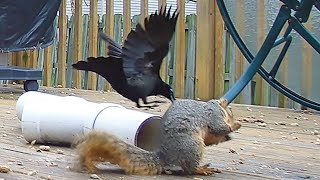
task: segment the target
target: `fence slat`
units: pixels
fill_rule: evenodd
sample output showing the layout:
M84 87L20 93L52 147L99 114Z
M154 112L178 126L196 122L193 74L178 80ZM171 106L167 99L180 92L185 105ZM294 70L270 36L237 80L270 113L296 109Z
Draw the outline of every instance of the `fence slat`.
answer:
M89 38L88 35L89 16L87 15L83 15L83 21L82 41L83 42L82 49L82 57L84 57L86 61L86 57L88 57L88 48L89 50L88 41ZM81 87L86 89L88 86L88 73L86 70L85 72L81 72L83 76L82 77Z
M216 1L209 1L213 4L210 6L214 6L214 14L213 19L214 33L213 37L214 41L214 46L212 54L214 55L214 98L219 98L223 96L224 90L224 76L225 72L224 63L224 34L224 25L222 17L217 6Z
M98 5L98 1L96 0L90 0L90 8L89 33L89 56L91 56L96 57L98 52L97 50L97 46L98 42L97 43L98 24L98 13L97 9ZM92 72L88 72L88 89L92 90L96 90L97 88L97 74Z
M106 56L106 43L104 41L98 40L98 56ZM106 81L107 82L102 76L98 75L96 76L98 76L97 85L97 90L104 90L105 86ZM99 23L99 31L103 30L106 27L104 27L106 23L105 20L106 22L106 15L103 15L101 19L102 19L101 23Z
M213 32L212 21L212 15L213 7L209 1L197 1L197 22L196 57L196 98L203 100L208 100L213 98L214 94L213 87L214 89L214 59L212 53L212 48L213 44L212 37Z
M44 72L43 85L47 86L51 86L52 85L51 82L53 66L52 51L52 47L51 47L52 45L44 49L44 57L45 61L44 66L44 70L43 70Z
M177 0L177 6L179 10L179 17L177 22L176 33L176 42L175 47L176 51L175 66L175 74L174 72L175 78L175 84L174 88L176 97L184 98L185 68L186 55L185 42L185 0Z
M74 20L75 16L73 14L68 23L68 31L67 41L68 39L67 46L67 62L66 79L66 87L71 88L72 86L72 81L73 77L72 74L74 70L73 71L72 65L74 61L74 41L75 33Z
M256 43L257 41L257 47L261 47L262 44L265 38L265 27L266 19L265 21L266 16L265 15L265 11L264 0L259 0L261 1L257 1L257 30L258 28L257 34L257 38ZM256 74L256 83L254 103L258 105L265 105L267 102L267 97L266 84L260 75Z
M105 28L105 33L109 36L114 38L114 0L106 0L106 11ZM108 91L108 90L111 91L112 89L111 85L106 81L105 80L105 85L104 89ZM107 53L107 47L106 49L106 55Z
M82 15L82 1L75 0L75 12L74 16L75 16L74 22L75 22L74 26L76 30L74 33L73 44L74 42L73 57L73 63L75 63L80 60L83 60L82 51L82 45L83 47L82 40L82 20L83 22ZM73 69L73 74L72 72L73 80L73 87L78 88L78 89L81 88L81 72L77 70Z
M144 26L144 20L148 15L148 0L140 0L140 16L141 14L140 22L144 28L143 24Z
M62 0L61 3L59 11L59 17L58 21L59 25L59 34L58 53L58 84L62 86L62 87L66 87L66 35L67 25L66 6L66 0Z
M35 50L31 50L31 61L32 59L31 64L31 68L35 69L36 68L37 68L38 61L38 57L39 53L38 49L33 49Z
M245 19L244 18L245 12L244 7L244 3L239 1L235 1L236 5L236 13L237 21L235 21L237 29L241 37L244 37L242 36L244 33L245 27L244 23L243 23ZM235 55L235 80L237 81L243 73L244 67L245 59L240 50L237 47ZM247 89L244 89L238 96L234 101L234 102L239 103L244 99L244 91ZM251 84L250 82L249 86Z
M188 29L187 36L188 34L187 45L186 70L186 74L185 93L185 97L188 98L194 99L195 95L195 73L196 53L195 49L196 45L196 15L190 15L186 17L186 20Z
M125 0L127 1L123 1L123 41L126 38L129 33L131 29L131 0Z

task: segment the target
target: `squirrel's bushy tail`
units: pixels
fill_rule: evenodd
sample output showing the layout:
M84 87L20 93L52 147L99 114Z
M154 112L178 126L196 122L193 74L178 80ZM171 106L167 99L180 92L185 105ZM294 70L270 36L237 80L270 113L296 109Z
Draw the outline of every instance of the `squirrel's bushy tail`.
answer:
M94 130L84 136L77 141L75 145L78 151L79 158L81 165L86 167L89 171L94 172L96 169L95 162L108 162L119 165L124 170L126 174L145 175L152 175L161 174L162 170L159 157L156 152L150 152L129 144L123 141L119 138L111 134L104 132Z

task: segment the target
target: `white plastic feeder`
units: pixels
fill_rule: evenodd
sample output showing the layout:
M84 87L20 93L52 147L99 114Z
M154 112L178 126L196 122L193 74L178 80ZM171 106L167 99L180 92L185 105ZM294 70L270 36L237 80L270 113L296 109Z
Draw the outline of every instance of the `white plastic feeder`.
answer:
M159 142L159 128L161 116L132 110L127 109L120 105L112 103L94 103L78 97L68 96L63 97L37 92L27 92L18 99L16 106L18 117L21 121L22 133L25 139L29 142L36 140L37 143L64 144L70 144L74 142L75 138L88 132L94 129L109 132L129 143L140 147L147 150L152 150L156 149Z

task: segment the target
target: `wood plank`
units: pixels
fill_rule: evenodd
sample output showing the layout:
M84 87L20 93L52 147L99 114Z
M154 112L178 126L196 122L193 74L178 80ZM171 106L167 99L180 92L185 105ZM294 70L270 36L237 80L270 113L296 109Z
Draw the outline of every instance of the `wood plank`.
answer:
M70 18L69 22L68 20L67 35L67 54L66 79L66 87L70 88L74 85L72 85L73 78L73 74L74 68L73 70L72 65L74 62L74 47L75 27L75 23L74 21L75 15L72 15Z
M197 1L197 27L196 62L196 98L203 100L208 100L214 98L214 60L212 52L213 41L212 40L212 28L213 30L212 21L213 9L212 2L208 1Z
M188 33L188 37L187 42L188 40L187 47L187 54L186 61L187 59L186 70L186 78L185 93L185 97L187 98L194 99L195 97L195 74L196 54L196 22L197 18L195 14L191 15L188 15L186 18L188 30L187 35Z
M20 51L16 52L16 54L17 59L16 64L17 66L21 66L21 68L23 64L22 57L23 52Z
M127 1L123 1L123 41L124 41L131 30L131 0L125 0Z
M163 81L167 82L167 78L168 62L168 56L166 56L163 60L161 65L160 72L160 77L161 77ZM160 12L160 8L165 5L166 5L166 0L158 0L158 9Z
M62 87L66 87L66 44L66 40L67 34L66 36L67 26L66 6L66 0L62 0L61 3L59 11L59 17L58 21L59 33L58 52L58 84L62 86Z
M82 30L83 28L82 37L82 41L85 46L82 46L82 57L84 57L84 58L88 57L88 45L87 47L88 42L89 24L89 15L83 15ZM88 89L88 73L86 70L85 72L81 72L83 76L82 77L83 82L81 83L81 87L86 89L87 87Z
M102 41L98 38L98 57L101 56L106 56L106 42ZM97 91L103 91L105 86L105 82L107 82L101 75L97 75ZM99 19L101 19L101 21L99 21L99 23L98 27L99 27L98 31L105 31L106 17L105 13L103 16L102 14L102 19L99 14Z
M114 0L107 0L106 3L106 16L105 29L105 33L109 36L114 38ZM111 91L112 91L112 88L110 84L106 81L105 82L104 90ZM106 50L106 54L108 50L108 48L107 47Z
M301 72L302 80L302 96L308 98L310 98L312 94L312 81L313 67L312 69L313 63L313 55L314 55L312 47L310 46L308 42L304 41L303 42L303 48L302 55L303 59L301 65L302 63L302 74ZM313 26L312 21L309 21L305 23L305 27L312 32ZM313 17L313 13L311 13L309 19L312 19ZM301 107L304 109L307 107Z
M74 28L75 27L74 39L73 59L73 63L75 63L78 61L83 60L82 48L83 44L82 43L82 31L83 27L82 11L82 1L78 1L76 0L75 3L75 15L74 13L75 20L74 18L75 22ZM81 75L80 71L76 70L73 70L73 84L72 86L79 89L81 88Z
M144 26L144 20L147 16L148 18L148 1L150 0L140 0L140 22L142 25L143 28Z
M260 49L265 39L266 33L266 31L265 33L267 23L266 21L265 4L265 0L260 0L262 1L257 1L257 41L256 39L257 45L257 49ZM258 73L256 75L256 87L255 98L254 103L258 105L267 105L268 101L267 85L266 83Z
M114 29L114 39L117 43L121 44L124 38L121 34L122 24L122 22L123 16L119 14L116 14L114 18L114 24L115 22Z
M237 21L235 22L238 32L241 37L243 37L245 26L243 22L245 21L244 12L245 14L244 4L243 2L237 1L236 2L236 13ZM235 56L236 63L235 61L235 67L236 67L235 72L236 76L235 74L236 81L238 80L243 73L244 71L244 63L246 63L246 61L240 50L237 47L236 51ZM233 101L237 103L243 102L244 97L243 92L238 95L238 97Z
M234 85L235 81L235 71L236 67L235 62L235 55L236 47L235 43L230 34L227 30L225 33L225 61L226 75L225 79L228 80L228 86L225 87L225 93Z
M289 53L287 52L279 68L279 80L284 86L288 86L288 82L289 76L288 78L289 72L289 65L288 67L289 59ZM278 100L278 107L279 107L283 108L288 107L289 103L288 101L289 99L285 96L282 94L278 92L279 93ZM283 29L282 30L281 34L283 34L288 26L288 24L285 24Z
M90 17L89 24L89 56L96 57L97 57L98 49L97 50L98 38L97 36L98 32L98 13L97 9L98 5L98 1L96 0L90 0L90 14L89 19ZM93 72L88 72L88 89L92 90L96 90L97 88L97 74Z
M175 84L174 89L176 98L177 97L182 98L184 97L185 75L186 52L185 41L185 0L177 0L177 6L179 10L179 17L177 21L176 34L175 39L176 37L175 46L176 51L175 58L175 72L174 70Z
M35 49L31 51L31 57L32 61L31 62L31 68L35 69L36 68L37 68L38 63L38 59L39 53L38 49Z
M37 64L36 66L43 71L44 69L44 49L42 48L38 50ZM42 80L39 80L38 82L40 86L43 86L44 76L45 78L44 73L44 71L42 75Z
M12 52L10 53L11 55L11 61L10 59L11 64L8 65L16 66L17 64L17 52Z
M242 123L240 130L231 134L232 140L215 146L207 147L205 151L202 163L210 163L212 167L221 169L223 173L218 173L211 176L201 176L203 180L218 179L314 179L320 177L319 167L320 167L319 145L315 144L319 136L313 134L310 132L320 128L315 123L320 123L320 117L317 111L306 112L294 110L255 106L231 104L235 117L240 120L244 118L250 117L250 119L263 119L266 123L265 127L259 126L258 123ZM5 87L1 87L0 110L0 131L2 135L0 139L0 164L9 166L13 171L6 174L0 174L0 177L8 179L47 179L49 175L54 179L90 179L90 174L86 172L75 172L67 167L73 167L76 153L75 149L59 146L50 145L50 152L38 152L34 149L30 148L22 137L21 126L21 122L17 119L14 107L18 98L24 91L18 85L15 86L9 85ZM118 102L124 98L114 93L102 93L95 91L76 90L71 91L78 96L93 102ZM124 175L122 171L116 166L107 164L99 166L104 168L97 174L101 179L150 179L150 177ZM200 176L183 176L162 175L151 177L162 180L166 179L173 180L196 179ZM42 87L40 88L50 94L61 96L65 96L62 92L70 92L65 88L58 88ZM167 103L162 109L149 110L152 113L162 115L171 103ZM122 105L129 109L133 108L134 102L127 101ZM33 170L37 170L37 174L33 176L28 176L24 175ZM273 122L279 122L282 121L287 125L277 125ZM63 150L64 154L57 154L57 149ZM294 126L290 123L299 123L299 126ZM230 150L235 150L236 153L231 153ZM161 100L161 99L155 96L156 100ZM9 92L14 92L11 96Z
M30 67L30 50L24 50L23 53L22 57L23 61L23 65L21 66L28 68Z
M45 61L44 66L44 75L43 84L46 86L51 86L51 80L53 67L52 56L52 49L50 45L49 47L45 48L44 53L44 57Z
M214 46L212 54L214 55L214 98L219 98L223 96L224 92L224 77L225 69L224 48L225 50L224 43L224 23L216 2L217 1L209 1L213 3L212 4L214 10L213 23L212 21L214 28L214 38L213 36L214 42Z
M13 52L9 52L8 55L8 65L11 66L12 66L13 62L12 64L13 60Z

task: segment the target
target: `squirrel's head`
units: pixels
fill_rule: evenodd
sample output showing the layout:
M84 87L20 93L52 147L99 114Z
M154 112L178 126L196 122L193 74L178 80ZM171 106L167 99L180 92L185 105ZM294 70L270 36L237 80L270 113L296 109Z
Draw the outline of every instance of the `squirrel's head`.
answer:
M240 122L234 120L233 112L232 111L231 106L228 106L228 101L225 99L224 98L220 98L218 101L219 104L225 116L225 117L224 121L225 119L226 124L230 126L231 131L235 131L239 129L241 126Z
M215 144L217 144L227 141L231 140L231 136L229 134L225 135L221 134L213 134L210 129L210 127L206 127L208 128L203 129L200 131L201 135L201 139L202 138L205 145L207 146Z
M228 106L228 103L226 99L222 98L218 100L211 100L208 102L212 103L209 108L215 109L211 112L215 114L213 115L212 116L212 121L210 121L206 124L205 128L200 130L205 145L219 144L219 143L227 141L231 139L230 133L237 130L241 127L241 124L237 121L235 121L231 107Z

